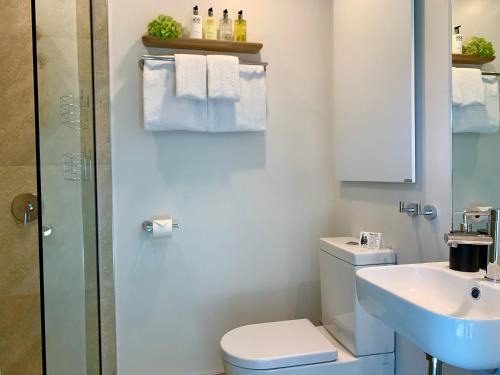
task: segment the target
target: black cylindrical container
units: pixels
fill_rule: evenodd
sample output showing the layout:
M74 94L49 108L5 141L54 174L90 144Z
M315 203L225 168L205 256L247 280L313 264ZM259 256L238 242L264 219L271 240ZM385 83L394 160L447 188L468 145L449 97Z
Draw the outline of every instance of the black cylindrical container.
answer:
M482 269L486 270L487 265L488 261L488 246L484 245L485 246L478 246L479 250L479 267ZM483 235L488 235L488 231L486 230L479 230L478 232Z
M457 249L452 247L451 246L450 251L449 263L450 269L463 272L479 272L480 258L479 254L480 252L480 246L472 245L458 245Z
M488 261L488 246L478 246L479 256L479 267L482 269L486 270Z

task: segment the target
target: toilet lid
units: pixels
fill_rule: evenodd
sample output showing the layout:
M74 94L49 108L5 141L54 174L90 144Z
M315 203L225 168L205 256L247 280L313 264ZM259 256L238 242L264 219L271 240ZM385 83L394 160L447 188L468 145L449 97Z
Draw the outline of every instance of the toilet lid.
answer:
M295 320L251 325L240 327L229 332L221 339L221 346L223 358L226 362L239 367L258 370L271 369L329 362L337 360L337 350L333 344L319 332L317 328L307 319Z

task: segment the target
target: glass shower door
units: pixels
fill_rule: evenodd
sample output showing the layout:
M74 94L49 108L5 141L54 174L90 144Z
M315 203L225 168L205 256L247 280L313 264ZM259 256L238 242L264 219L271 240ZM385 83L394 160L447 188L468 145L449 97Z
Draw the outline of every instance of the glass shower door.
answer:
M99 287L98 283L96 197L94 166L93 70L91 6L90 0L35 0L37 78L39 142L39 169L42 221L43 300L45 344L45 364L48 375L100 375L99 306Z

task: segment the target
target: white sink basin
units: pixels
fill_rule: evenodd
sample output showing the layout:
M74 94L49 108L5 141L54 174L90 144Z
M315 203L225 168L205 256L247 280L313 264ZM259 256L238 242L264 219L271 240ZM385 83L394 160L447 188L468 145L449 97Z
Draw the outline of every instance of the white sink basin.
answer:
M484 280L484 272L472 273L464 273L450 270L447 263L429 263L425 264L403 265L365 268L357 272L356 281L358 298L362 306L367 312L381 320L400 335L407 338L429 354L446 363L459 367L472 370L490 369L500 367L500 285ZM473 288L479 288L480 296L477 300L471 296Z

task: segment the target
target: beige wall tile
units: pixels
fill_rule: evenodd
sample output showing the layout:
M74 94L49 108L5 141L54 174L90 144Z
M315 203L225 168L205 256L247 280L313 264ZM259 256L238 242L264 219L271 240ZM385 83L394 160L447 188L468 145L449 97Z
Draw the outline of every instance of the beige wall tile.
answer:
M10 21L0 23L0 100L8 110L2 112L0 119L0 238L0 317L0 368L3 375L37 375L41 373L41 351L38 240L36 223L23 228L10 214L11 200L20 192L34 192L36 188L35 151L35 139L30 4L30 0L0 0L0 8L5 12L4 19ZM76 7L70 2L58 8L57 14L53 14L53 8L41 5L36 9L39 22L39 55L41 104L46 110L41 113L42 134L46 142L44 164L59 166L61 152L79 152L79 136L71 137L74 141L67 142L69 129L62 128L59 103L53 101L54 95L78 95L81 88L88 92L91 87L82 87L82 74L87 77L90 73L90 65L81 66L90 57L88 20L89 8ZM104 167L98 169L99 177L100 253L102 289L101 294L103 361L103 375L116 375L116 356L111 214L111 181L109 127L109 106L107 26L107 4L105 0L94 0L94 16L97 141L98 162ZM79 62L78 71L74 70L74 63L63 69L57 61L69 51L73 51L75 62ZM80 38L78 44L71 40L76 35ZM78 88L73 91L75 81ZM75 27L75 19L80 27Z
M114 286L110 287L101 287L101 331L102 349L103 375L114 375L117 373L116 366L116 341L115 318L115 303Z
M2 19L0 24L0 101L2 108L0 119L0 239L0 327L0 369L3 375L38 375L42 374L39 266L37 223L32 223L25 227L11 215L11 204L15 196L21 193L36 193L35 141L33 75L31 37L31 9L29 0L0 0Z
M34 166L28 167L0 167L0 239L0 292L0 368L3 375L36 375L41 374L41 333L38 241L36 221L25 227L14 218L11 213L11 204L14 197L19 193L36 191L36 172Z
M35 167L0 167L0 238L3 238L0 242L0 295L30 294L39 293L39 271L37 226L36 222L32 223L25 227L15 219L11 213L11 205L14 198L21 193L32 193L36 191L36 176Z
M40 296L37 294L27 294L29 295L6 296L0 295L0 332L0 363L2 375L42 375L41 343L40 308Z
M30 16L31 8L31 2L26 0L0 0L0 9L2 9L2 14L3 18L0 24L0 35L5 36L21 36L31 38L31 20Z
M0 0L0 9L2 9L2 22L0 22L0 101L2 108L0 119L0 165L34 165L35 161L34 143L35 137L33 85L31 37L30 0Z

